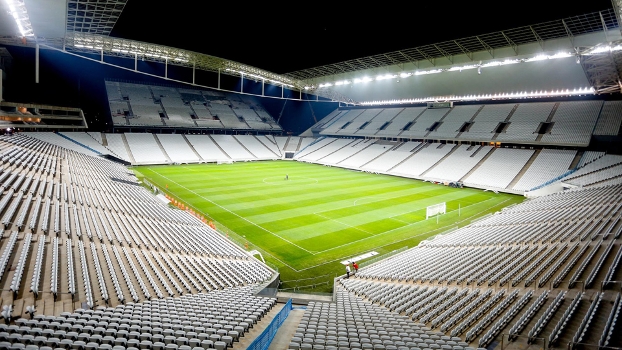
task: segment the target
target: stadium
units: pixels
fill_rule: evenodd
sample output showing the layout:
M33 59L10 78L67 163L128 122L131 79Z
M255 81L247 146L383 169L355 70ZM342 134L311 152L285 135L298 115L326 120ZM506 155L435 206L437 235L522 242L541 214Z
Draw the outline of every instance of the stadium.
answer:
M566 9L528 18L518 9L513 17L453 30L478 18L479 8L457 6L445 19L452 29L431 31L391 16L363 26L353 13L340 20L315 8L299 15L299 23L316 23L321 30L302 32L257 9L238 9L237 23L247 36L218 29L217 14L232 13L230 4L215 4L206 21L204 12L189 13L183 2L165 5L169 21L182 14L185 27L163 25L156 17L145 20L146 6L135 0L0 0L0 216L4 228L0 241L0 349L151 349L155 350L304 349L480 350L485 349L621 349L622 273L622 2L586 5L583 14ZM394 24L418 33L416 41L390 37L386 28ZM363 51L367 34L381 38L374 51ZM441 15L435 4L420 9L419 14ZM259 25L266 37L255 37Z

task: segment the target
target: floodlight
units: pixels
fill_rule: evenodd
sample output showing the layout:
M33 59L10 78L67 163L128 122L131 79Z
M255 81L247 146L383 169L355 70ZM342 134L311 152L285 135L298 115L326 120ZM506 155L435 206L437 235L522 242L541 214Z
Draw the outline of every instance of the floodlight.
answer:
M566 52L560 52L558 53L557 53L548 57L550 59L565 58L573 56L570 53Z
M34 34L31 23L24 4L23 1L15 0L5 0L5 2L8 6L9 12L16 22L19 31L22 36L34 36Z
M530 58L524 61L528 62L531 62L544 60L548 59L548 56L544 55L537 55L537 56Z

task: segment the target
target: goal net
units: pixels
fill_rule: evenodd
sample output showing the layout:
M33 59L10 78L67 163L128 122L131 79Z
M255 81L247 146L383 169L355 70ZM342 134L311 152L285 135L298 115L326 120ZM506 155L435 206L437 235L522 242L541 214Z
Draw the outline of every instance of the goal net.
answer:
M430 206L429 205L426 209L426 220L430 217L440 214L445 214L446 212L446 201L442 203L437 204Z
M217 160L217 165L226 164L233 164L233 160Z

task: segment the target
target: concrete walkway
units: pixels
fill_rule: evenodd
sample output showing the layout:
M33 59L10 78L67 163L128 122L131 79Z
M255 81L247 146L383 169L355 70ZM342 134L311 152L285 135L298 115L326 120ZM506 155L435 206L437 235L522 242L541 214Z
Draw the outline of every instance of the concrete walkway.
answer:
M304 314L305 310L294 306L294 309L290 311L288 316L283 323L277 332L268 350L283 350L287 349L292 338Z
M250 344L259 336L281 310L285 304L277 303L261 320L258 324L255 324L253 328L251 328L249 332L242 337L241 337L239 342L234 342L232 350L238 350L247 349ZM284 348L282 349L287 349L287 346Z

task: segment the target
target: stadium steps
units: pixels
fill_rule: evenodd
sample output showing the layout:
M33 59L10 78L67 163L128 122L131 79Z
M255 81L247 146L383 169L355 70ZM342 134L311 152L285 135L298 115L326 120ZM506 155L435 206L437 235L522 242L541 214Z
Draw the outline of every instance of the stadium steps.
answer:
M520 336L524 336L526 337L529 332L534 326L550 305L558 294L554 290L546 299L546 301L534 315L519 334ZM534 295L531 299L530 303L527 304L509 324L510 329L523 314L533 303L541 293L534 293ZM526 345L526 338L519 337L514 342L522 345ZM510 332L508 332L501 332L506 334ZM509 330L509 328L506 329Z
M365 142L365 140L361 139L353 139L353 140L343 146L324 156L317 160L317 162L321 161L323 159L347 147L352 147L360 143Z
M464 181L464 179L468 178L471 174L475 172L486 160L494 153L495 149L493 149L485 155L472 169L459 180L460 182ZM483 147L484 146L480 146L480 149L477 150L476 153L480 151Z
M505 123L509 122L511 118L519 106L521 104L516 104L510 112L504 121Z
M291 139L291 136L288 136L283 148L283 151L287 149L288 146Z
M298 143L297 148L296 146L296 151L298 151L302 148L300 148L302 144L304 137L300 137Z
M392 149L392 151L394 151L398 150L402 147L408 143L406 141L402 141L404 142L401 142Z
M233 135L233 140L234 138L236 142L248 152L253 156L253 157L258 158L255 154L242 143L236 136L237 135Z
M339 138L333 138L332 140L321 147L318 148L304 155L305 157L318 151L319 150L324 148L336 141ZM318 142L319 142L320 139L317 139L317 140L308 145L303 150L309 147ZM350 144L351 142L340 148L339 149L340 149ZM330 153L331 154L337 151L338 149L334 151ZM329 154L328 154L321 158L323 158L329 155Z
M613 336L610 340L609 345L607 345L611 348L622 348L622 337L620 336ZM620 330L622 330L622 325L618 316L618 322L613 326L614 332L613 330L613 334L620 334Z
M566 278L565 281L569 281L573 275L580 267L589 255L589 251L590 252L594 245L600 245L600 247L596 253L589 262L581 274L577 278L578 282L574 285L574 289L578 289L583 288L585 279L587 278L592 270L597 264L598 260L605 250L605 246L599 241L589 243L591 245L588 249L579 260L575 266L571 269ZM601 281L597 280L592 287L594 289L600 288L600 282ZM568 283L562 283L559 287L568 287ZM605 266L607 268L609 267Z
M436 122L438 122L440 123L438 127L437 125L437 128L441 125L444 119L447 115L453 111L454 107L450 107L447 112ZM429 134L433 132L432 129L425 134L424 138L429 136Z
M185 141L188 145L189 147L193 152L199 159L200 161L204 161L204 160L201 156L196 150L191 143L187 138L185 134L182 134L182 136Z
M589 344L598 344L608 319L608 317L613 307L613 301L615 300L615 296L611 297L611 293L606 293L605 296L599 305L595 315L593 317L582 343Z
M123 141L123 143L126 149L126 151L130 159L129 159L131 163L136 163L135 158L134 158L127 141L125 134L124 133L120 135Z
M483 149L484 149L485 146L481 145L480 145L478 149L469 156L472 157L473 157ZM467 151L469 151L473 148L471 147L475 147L475 145L472 146L467 149Z
M562 348L566 349L573 338L582 321L583 318L589 309L591 302L594 297L595 293L591 293L587 292L583 297L571 318L567 321L566 326L560 335L556 344L555 345L556 348ZM567 302L576 296L576 293L574 293L569 297L567 297ZM567 306L566 302L560 309L565 309ZM547 336L551 331L553 326L549 329L544 329L548 331Z
M613 264L617 250L619 249L619 244L614 243L614 247L612 248L600 267L597 273L592 286L589 288L594 289L601 289L601 282L604 281L608 272L608 268ZM598 260L605 253L607 248L612 241L608 240L602 243L603 246L600 253L597 257L594 258L593 265L590 269L584 272L586 277L590 275L595 267ZM611 235L608 237L612 237Z
M172 161L160 141L157 135L158 134L152 134L162 153L165 157L167 160L167 162L172 163Z
M266 150L267 149L278 158L280 158L283 156L280 154L276 154L267 144L266 146L266 142L271 142L267 137L258 137L255 135L252 136L260 143L265 146ZM272 143L277 147L278 150L278 145L276 145L273 141Z
M506 123L508 123L515 112L519 106L519 104L516 104L510 112L506 118L503 122ZM496 140L500 133L495 133L491 139L492 140ZM506 124L502 131L503 132L505 132L509 126L509 124ZM497 128L496 126L495 129Z
M281 326L276 333L272 341L268 350L275 350L286 349L295 334L298 327L304 315L305 310L298 307L291 310L289 314ZM280 304L277 304L278 307Z
M211 140L214 145L225 155L230 159L234 159L229 155L228 155L222 147L209 135L208 136Z
M425 177L425 175L439 164L442 162L459 148L459 145L452 145L454 146L452 150L449 152L443 157L429 168L420 175L421 177ZM446 143L445 148L447 145Z
M525 294L523 293L519 293L519 296L502 312L496 317L484 328L482 330L476 338L470 343L471 347L478 348L479 346L478 342L488 331L492 330L495 325L501 318L507 312L514 306L516 305L518 300ZM500 342L502 335L510 334L508 333L514 324L520 317L525 310L529 307L530 303L529 303L524 307L512 318L509 321L498 333L496 340ZM520 343L521 339L520 338L514 343ZM530 300L536 300L533 296ZM464 339L466 333L461 337ZM504 340L508 340L506 335ZM470 329L472 328L468 328L467 333ZM527 345L526 343L520 345ZM494 342L490 343L494 345Z
M547 324L540 333L538 337L541 338L547 338L548 343L548 338L561 318L563 317L564 312L576 295L576 293L570 292L565 296L564 301L552 316ZM539 312L529 325L529 327L533 327L538 318L541 317L550 304L555 298L559 293L555 293L554 296L549 295L547 302L543 306ZM532 328L525 328L520 335L527 336L529 331ZM532 345L537 345L542 349L542 339L537 339L539 340ZM556 347L562 347L562 343L558 342ZM526 342L526 339L521 340Z
M469 120L469 121L467 122L472 123L477 116L485 106L486 105L481 105L481 106L474 114ZM458 139L459 139L461 135L464 132L460 132L453 138Z
M575 169L578 165L585 151L579 150L576 154L568 169L568 170L572 170Z
M421 144L411 151L411 154L400 162L386 171L386 173L390 173L393 169L399 166L415 155L417 153L424 148L428 147L431 144L427 143L421 143Z
M375 142L371 142L366 145L358 151L355 153L347 157L336 163L337 165L346 160L352 157L366 149L371 146ZM364 143L365 141L361 142L358 143ZM353 144L352 146L354 146Z
M233 342L233 346L227 349L236 350L248 349L251 344L256 338L260 336L265 329L269 326L272 321L284 307L284 303L277 303L262 317L261 321L253 325L244 336L239 339L239 342ZM291 337L286 340L286 347L277 347L276 349L286 349L289 344ZM279 330L286 324L290 317L292 317L292 313L290 312L283 325L282 324ZM275 345L276 338L273 338L272 344ZM271 346L267 349L275 349L275 348ZM273 336L278 336L278 332Z
M366 165L372 162L380 157L384 155L388 152L392 151L394 148L395 147L391 147L387 149L382 153L378 155L372 159L365 163L360 166L359 169L363 169Z
M553 107L550 113L545 122L549 124L552 120L560 104L558 101ZM536 138L535 142L540 142L545 134L538 134L537 138ZM539 126L537 130L539 130Z
M405 108L401 108L391 119L386 122L388 122L387 126L391 124L397 117L397 116L405 110ZM374 134L376 134L381 130L379 130ZM387 109L383 109L383 111L385 110Z
M506 188L507 189L511 189L517 184L522 177L527 171L533 163L539 154L540 154L541 150L536 150L531 156L527 162L514 178Z
M560 102L557 102L553 107L548 117L547 118L546 122L551 122L558 108L559 108Z

